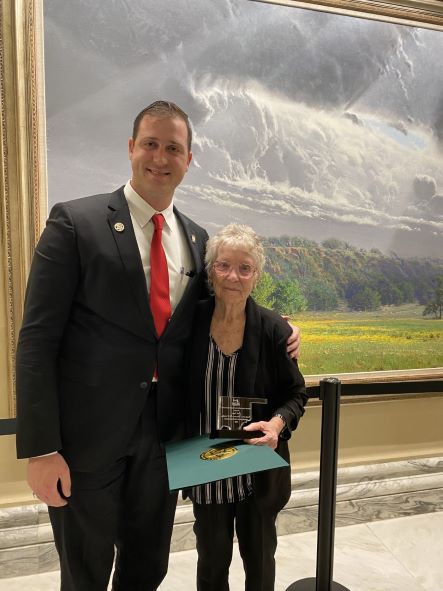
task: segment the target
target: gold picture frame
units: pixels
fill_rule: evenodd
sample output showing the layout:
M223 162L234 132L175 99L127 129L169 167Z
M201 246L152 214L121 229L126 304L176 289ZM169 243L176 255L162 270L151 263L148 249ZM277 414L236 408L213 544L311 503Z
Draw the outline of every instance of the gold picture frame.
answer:
M1 107L0 130L1 151L0 182L1 186L0 255L0 285L2 292L0 299L0 322L1 366L7 369L0 378L0 392L6 393L9 417L15 417L14 372L16 339L22 316L26 282L33 251L43 226L47 211L46 141L45 116L43 35L43 0L3 0L0 9L0 91ZM271 3L350 15L443 30L443 3L436 0L419 1L415 0L390 1L354 0L251 0L257 2ZM373 372L361 376L353 374L353 380L375 381L381 377L392 380L405 379L434 379L443 377L443 368L412 371L405 372ZM320 376L312 376L309 383L317 383Z
M46 216L46 147L43 52L43 8L41 0L3 0L0 10L0 84L1 116L0 121L1 159L0 173L1 195L0 230L1 248L1 284L3 289L0 314L2 363L6 370L1 377L1 392L7 392L9 417L15 417L14 374L16 338L21 322L26 282L32 256Z
M443 30L443 3L439 0L386 0L382 1L376 0L252 0L258 2L282 5L336 13L351 16L391 22L407 25Z

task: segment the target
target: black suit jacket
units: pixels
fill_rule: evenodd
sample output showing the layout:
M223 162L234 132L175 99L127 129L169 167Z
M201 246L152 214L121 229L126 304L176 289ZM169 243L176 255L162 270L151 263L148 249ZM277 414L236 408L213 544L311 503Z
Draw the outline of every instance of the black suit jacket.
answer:
M18 457L30 457L61 449L71 468L88 471L101 468L125 453L146 401L155 367L158 362L160 379L158 385L158 426L162 440L176 439L181 433L184 413L183 376L183 361L185 346L190 335L194 308L204 289L203 261L207 232L178 211L174 210L185 231L194 262L194 274L163 335L157 339L149 303L145 277L126 199L122 187L113 193L93 196L55 205L36 249L28 283L23 324L17 348L17 441ZM123 224L124 231L116 231L115 223Z
M253 404L253 421L268 420L276 413L280 413L285 418L287 427L280 436L277 451L286 461L290 461L287 441L304 413L304 407L307 401L304 379L295 360L290 359L286 351L287 340L291 332L290 326L277 314L256 304L252 298L248 298L246 305L246 322L242 349L236 369L235 384L235 393L239 396L267 398L267 404ZM214 298L198 303L195 317L188 363L189 434L199 433L201 407L204 403L204 382L208 354L210 325L214 307ZM291 491L291 469L287 467L253 474L253 489L260 509L276 513L288 502Z

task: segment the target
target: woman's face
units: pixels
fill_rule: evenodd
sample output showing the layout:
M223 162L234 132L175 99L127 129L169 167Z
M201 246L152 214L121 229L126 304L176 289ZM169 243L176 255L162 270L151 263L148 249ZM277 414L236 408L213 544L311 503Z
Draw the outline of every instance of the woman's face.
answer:
M215 297L227 304L238 303L245 303L254 288L256 273L253 257L248 252L235 248L227 246L220 246L217 253L217 256L211 271L211 276Z

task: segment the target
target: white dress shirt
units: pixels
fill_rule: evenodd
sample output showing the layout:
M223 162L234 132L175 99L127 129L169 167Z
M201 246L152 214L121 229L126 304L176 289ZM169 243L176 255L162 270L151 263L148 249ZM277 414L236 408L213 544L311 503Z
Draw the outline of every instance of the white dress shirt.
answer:
M187 273L194 270L194 263L184 230L173 211L173 201L164 211L158 212L149 205L132 187L129 180L124 187L124 193L128 203L137 243L140 253L147 285L148 294L150 290L150 251L152 238L154 230L154 225L150 218L156 213L162 213L165 220L162 233L162 243L168 264L170 300L172 313L174 312L183 295L190 278Z

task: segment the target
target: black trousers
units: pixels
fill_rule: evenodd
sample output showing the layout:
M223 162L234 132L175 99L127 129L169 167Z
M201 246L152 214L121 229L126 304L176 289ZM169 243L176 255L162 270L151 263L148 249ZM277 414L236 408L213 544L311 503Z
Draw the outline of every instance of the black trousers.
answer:
M234 524L245 572L245 591L273 591L275 579L275 553L277 545L277 539L275 522L277 514L261 514L253 494L245 500L235 503L200 505L196 503L193 504L195 518L194 531L196 535L198 557L197 572L197 591L229 591L229 568L232 561Z
M115 568L112 591L155 591L167 573L170 545L177 495L169 493L166 461L158 439L155 418L155 387L153 387L137 430L127 454L112 465L101 471L92 473L71 472L72 493L67 506L59 508L48 508L61 567L61 591L106 591L115 557Z

